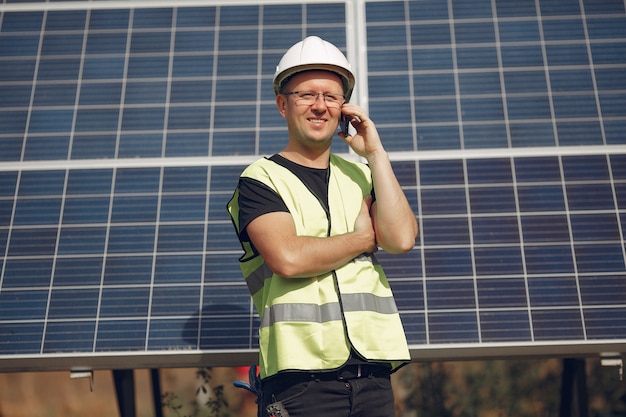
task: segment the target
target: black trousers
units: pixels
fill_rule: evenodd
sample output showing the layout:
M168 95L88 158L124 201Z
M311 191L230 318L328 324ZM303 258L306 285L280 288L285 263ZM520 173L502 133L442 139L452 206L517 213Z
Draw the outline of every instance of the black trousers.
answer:
M264 380L262 384L263 394L259 409L259 417L270 417L266 410L269 404L279 402L290 417L395 417L394 399L388 369L380 366L364 365L354 365L343 368L338 371L317 373L297 372L283 373Z

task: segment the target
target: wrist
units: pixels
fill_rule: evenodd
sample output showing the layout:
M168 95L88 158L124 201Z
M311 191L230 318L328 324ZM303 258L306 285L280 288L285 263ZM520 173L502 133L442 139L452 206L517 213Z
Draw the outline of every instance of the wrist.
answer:
M373 230L356 230L352 232L353 242L355 242L354 249L354 256L360 255L364 253L369 253L373 252L375 247L376 243L375 235Z
M370 165L374 164L378 161L388 161L389 159L388 153L384 150L386 149L381 148L370 153L365 157Z

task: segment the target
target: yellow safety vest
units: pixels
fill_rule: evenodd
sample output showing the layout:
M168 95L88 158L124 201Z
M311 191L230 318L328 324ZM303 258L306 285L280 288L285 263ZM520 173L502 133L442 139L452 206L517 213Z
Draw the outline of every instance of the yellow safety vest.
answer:
M241 269L261 320L259 334L261 378L265 378L285 370L328 370L338 368L347 361L351 347L367 360L390 363L394 370L410 359L407 343L398 311L390 287L382 269L374 255L362 255L338 269L317 277L286 279L273 273L248 243L243 242L244 255L239 259ZM326 213L322 205L304 183L288 169L266 158L260 159L248 167L241 175L261 182L280 195L293 217L298 236L326 237L352 232L364 198L371 192L371 173L366 164L351 162L332 154L330 161L329 202L330 213ZM228 210L238 233L238 190L228 204Z

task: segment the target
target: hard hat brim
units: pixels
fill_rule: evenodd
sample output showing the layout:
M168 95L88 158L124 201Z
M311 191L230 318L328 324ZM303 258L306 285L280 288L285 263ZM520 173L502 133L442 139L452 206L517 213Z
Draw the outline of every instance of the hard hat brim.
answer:
M341 78L344 90L344 94L347 102L350 97L354 88L355 81L352 73L341 67L329 64L313 64L309 63L289 68L286 70L280 73L274 78L273 87L276 95L280 94L283 86L290 78L299 73L310 71L319 70L333 72Z

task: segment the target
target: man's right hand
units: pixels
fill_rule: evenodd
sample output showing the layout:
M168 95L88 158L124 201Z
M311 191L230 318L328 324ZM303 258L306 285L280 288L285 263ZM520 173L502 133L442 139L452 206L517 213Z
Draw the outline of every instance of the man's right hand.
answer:
M377 251L377 245L373 223L370 214L370 210L372 202L372 196L369 195L364 198L360 212L355 222L354 231L357 236L369 242L368 249L363 252L365 253L373 253Z

